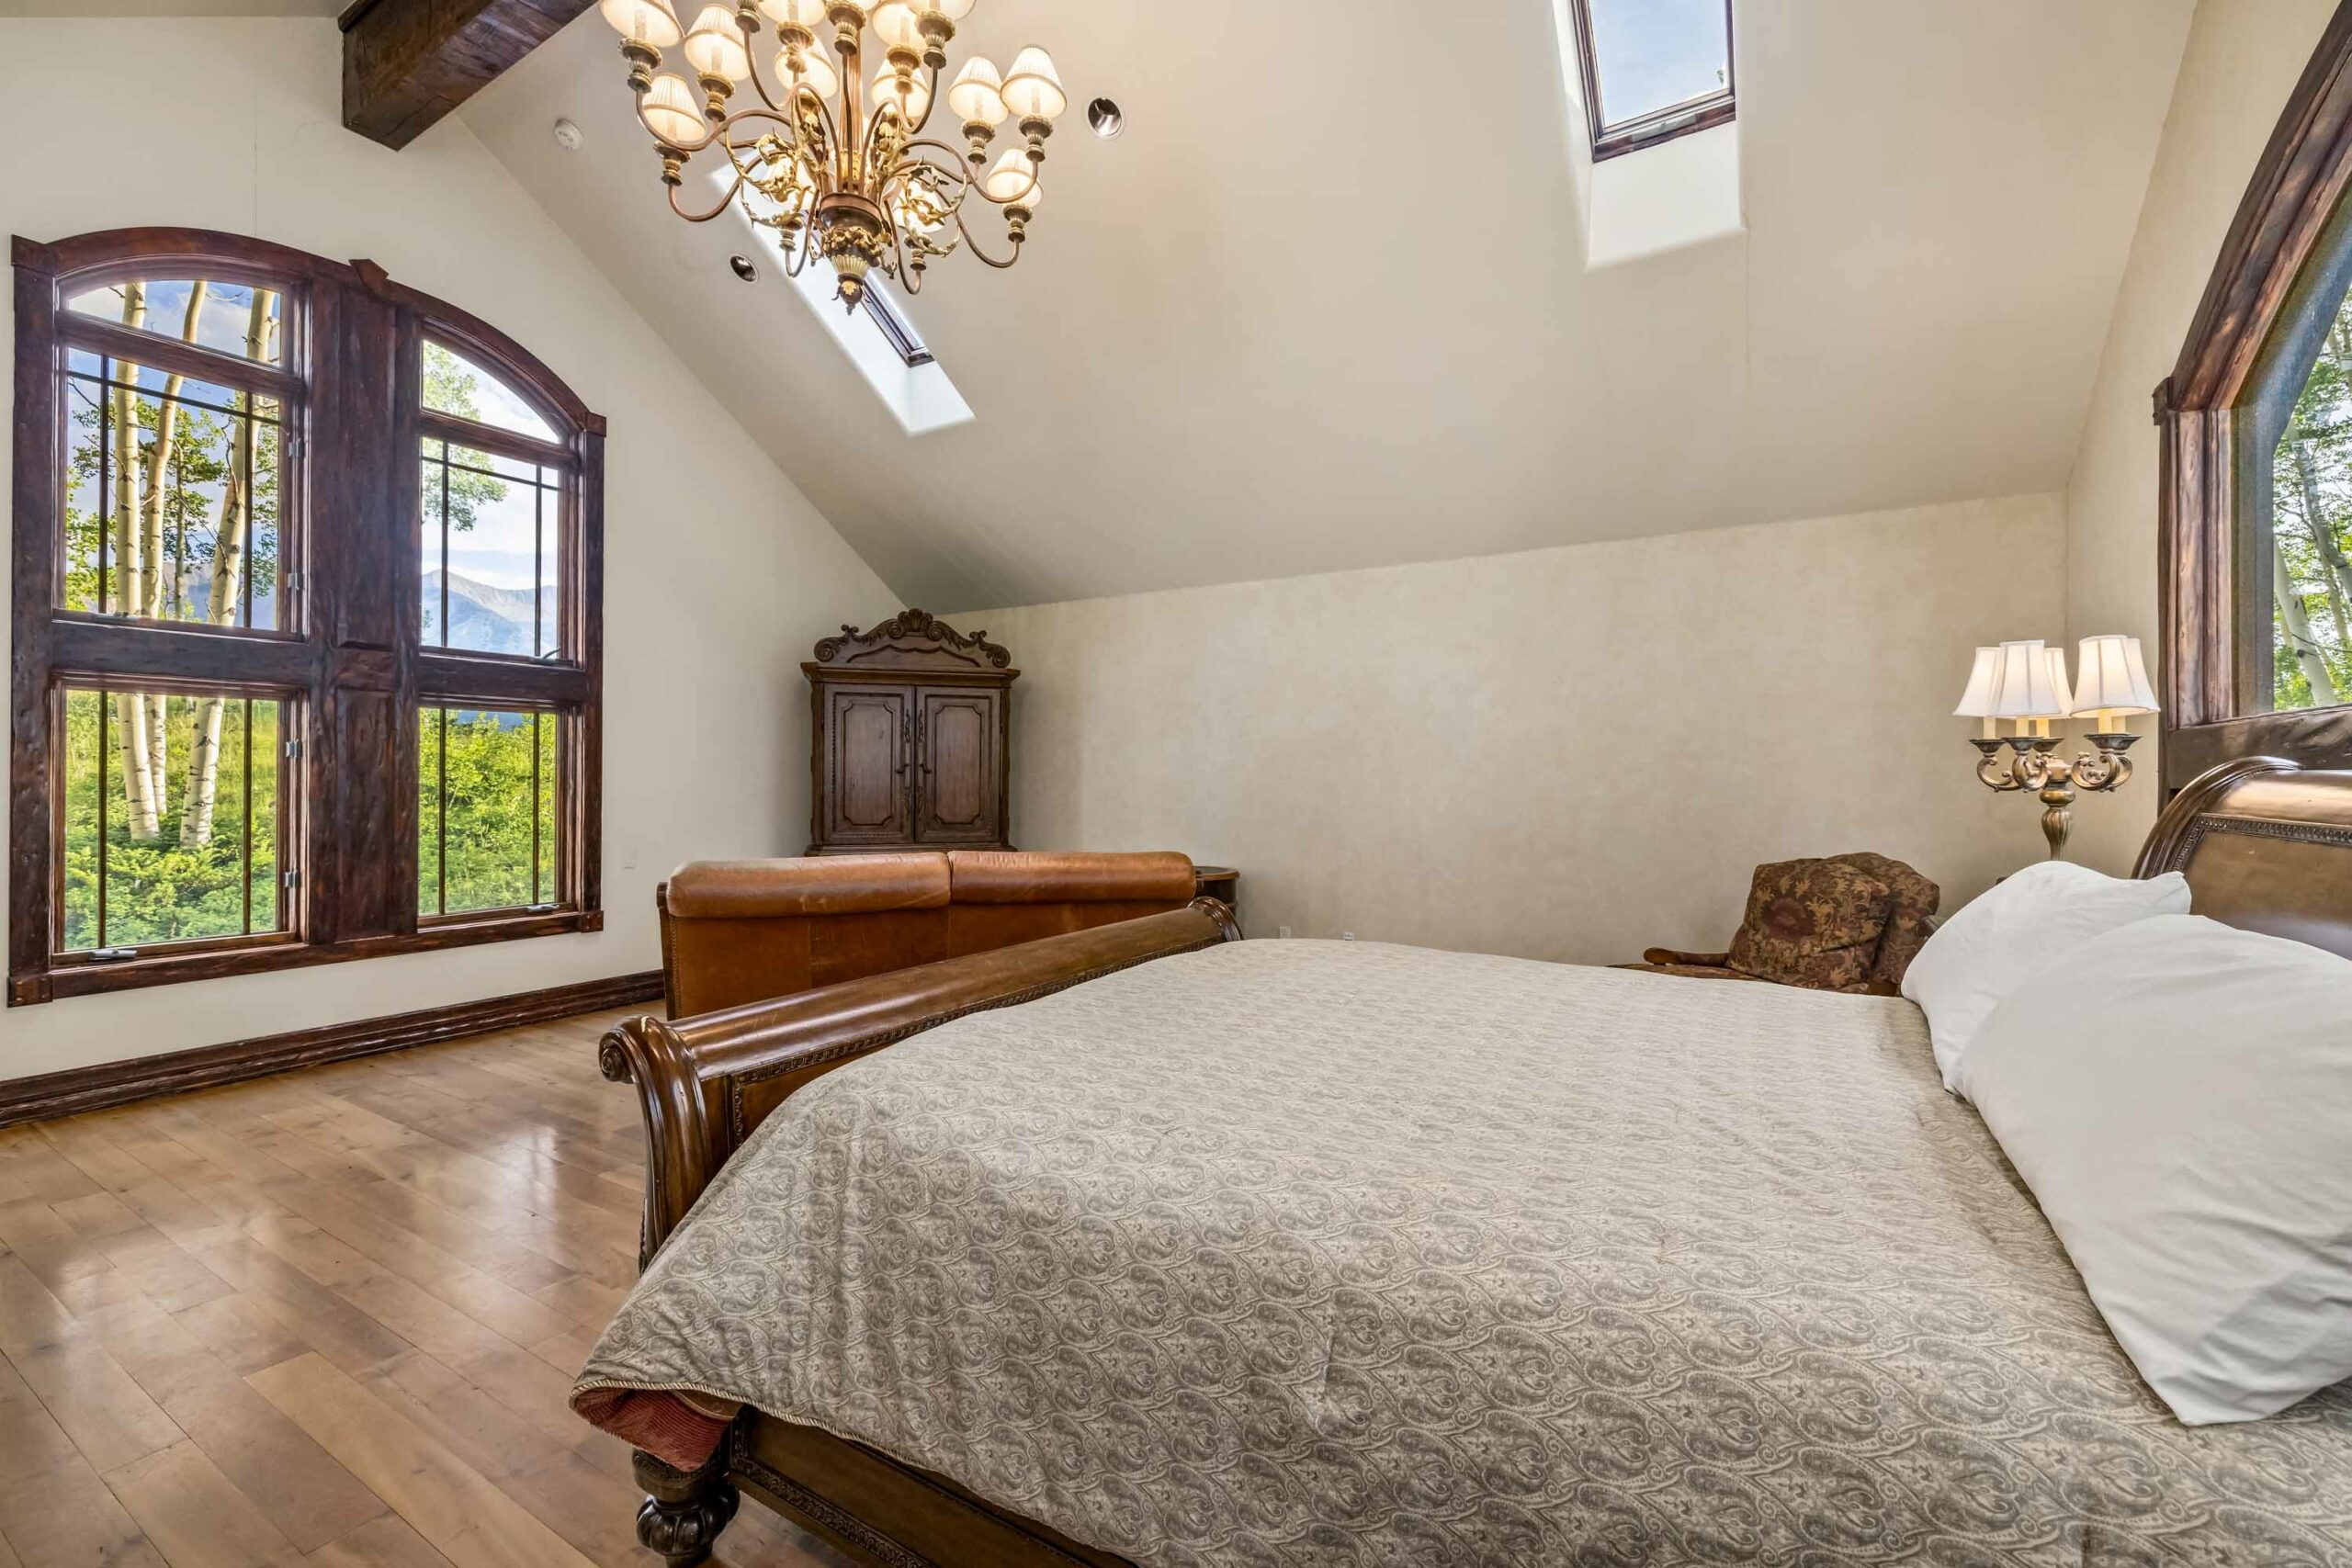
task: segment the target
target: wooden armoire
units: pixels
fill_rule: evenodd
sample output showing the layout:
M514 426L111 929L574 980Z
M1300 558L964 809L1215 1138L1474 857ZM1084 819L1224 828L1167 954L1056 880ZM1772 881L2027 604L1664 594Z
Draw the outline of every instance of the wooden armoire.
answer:
M844 624L841 636L821 639L803 669L811 688L811 855L926 848L1009 848L1010 687L1018 675L1007 649L959 632L922 610L909 609L865 632Z

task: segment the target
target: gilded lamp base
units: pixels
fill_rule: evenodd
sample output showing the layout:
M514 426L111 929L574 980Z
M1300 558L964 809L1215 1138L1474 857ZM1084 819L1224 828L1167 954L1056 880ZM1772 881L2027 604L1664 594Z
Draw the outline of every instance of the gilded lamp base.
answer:
M2138 737L2126 732L2099 732L2086 737L2097 751L2080 753L2071 761L2056 754L2057 738L2023 736L1973 739L1972 743L1981 751L1976 776L1996 792L2032 792L2043 806L2041 825L2051 859L2061 859L2071 830L2074 805L2079 790L2104 793L2119 787L2131 776L2132 763L2127 752ZM2006 748L2010 752L2005 762L2000 753Z

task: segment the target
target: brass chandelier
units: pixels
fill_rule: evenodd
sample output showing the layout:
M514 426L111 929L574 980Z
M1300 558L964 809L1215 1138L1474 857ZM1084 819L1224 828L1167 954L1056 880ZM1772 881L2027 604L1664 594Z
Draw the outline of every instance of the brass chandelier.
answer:
M1038 204L1045 141L1069 103L1049 55L1041 48L1023 48L1004 74L984 55L967 59L946 91L947 107L962 121L963 150L925 136L948 43L975 0L740 0L706 6L690 27L682 27L672 0L602 0L601 15L619 31L639 118L655 141L672 209L689 222L708 222L739 200L753 223L776 230L791 276L820 255L834 268L840 299L854 311L876 271L917 293L930 261L964 247L993 268L1014 265ZM714 147L729 162L724 196L707 210L690 210L679 198L687 162ZM974 193L1002 211L1011 250L1001 258L989 254L970 232L966 204ZM1009 117L1024 141L985 168L989 142ZM763 17L775 25L774 92L758 67ZM678 45L697 79L660 71L663 50ZM883 61L869 83L864 75L870 28ZM761 101L729 113L729 99L747 82Z

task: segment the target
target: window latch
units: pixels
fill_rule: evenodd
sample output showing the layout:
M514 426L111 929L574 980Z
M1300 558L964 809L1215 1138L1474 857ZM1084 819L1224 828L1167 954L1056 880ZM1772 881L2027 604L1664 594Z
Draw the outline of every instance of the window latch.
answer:
M136 958L139 950L133 947L107 947L89 950L87 958L94 962L114 962Z
M286 740L283 747L284 754L288 760L299 760L302 753L302 741L298 738L293 738Z
M295 888L299 885L300 872L296 869L288 869L282 874L282 886L289 891Z

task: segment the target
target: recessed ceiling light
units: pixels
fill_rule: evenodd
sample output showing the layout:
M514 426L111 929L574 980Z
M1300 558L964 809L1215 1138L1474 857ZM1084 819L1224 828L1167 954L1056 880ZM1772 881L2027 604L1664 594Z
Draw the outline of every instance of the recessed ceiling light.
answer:
M569 118L560 118L553 124L552 132L555 140L560 146L568 151L579 151L584 142L584 136L578 125Z
M739 254L729 256L729 265L735 275L741 280L747 283L756 282L759 276L758 268L753 262L744 255Z
M1108 140L1118 136L1124 128L1123 113L1115 102L1106 97L1097 97L1091 102L1086 112L1091 126L1098 138Z

